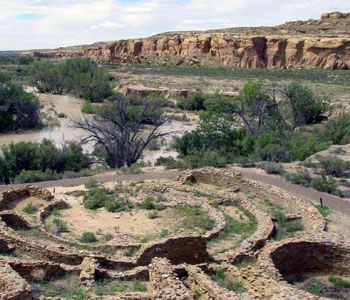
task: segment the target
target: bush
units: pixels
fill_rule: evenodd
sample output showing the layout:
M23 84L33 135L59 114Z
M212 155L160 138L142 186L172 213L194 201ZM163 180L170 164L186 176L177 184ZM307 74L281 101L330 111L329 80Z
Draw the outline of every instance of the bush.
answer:
M198 93L193 96L188 98L184 98L177 101L176 106L181 109L186 110L194 111L205 110L205 105L204 105L207 98L204 94L203 94Z
M320 163L321 168L322 168L326 175L337 177L344 177L348 176L348 173L350 169L350 163L342 160L335 157L318 157L318 159Z
M316 133L312 133L308 134L300 132L297 132L292 134L287 145L291 155L292 160L298 160L302 161L306 159L313 154L327 149L332 143L328 141L323 141L317 137Z
M339 117L331 120L326 123L323 128L322 133L327 139L327 140L332 141L333 144L340 145L344 145L350 143L350 114L344 114Z
M0 118L0 132L17 130L20 129L29 129L41 127L40 108L39 102L37 98L34 94L25 92L23 88L20 86L11 82L3 83L2 84L0 80L0 105L1 109Z
M170 157L159 157L156 162L155 165L158 166L165 166L166 169L175 169L179 167L179 164L174 158Z
M101 208L105 206L106 202L113 201L113 200L107 189L103 188L94 188L90 190L84 195L83 202L83 204L85 208L95 210L99 208Z
M96 189L98 186L98 181L97 183L96 179L92 178L90 178L86 181L85 186L85 188L90 189Z
M52 141L44 139L41 143L24 142L20 142L16 144L12 143L2 147L0 155L0 182L9 183L12 181L19 175L18 182L29 182L47 180L51 180L60 178L62 173L66 171L71 171L76 172L88 167L90 162L88 156L84 154L81 146L74 142L69 142L58 148Z
M98 68L97 64L87 58L73 58L61 62L43 61L36 61L27 68L33 84L40 92L58 94L65 92L70 92L91 102L101 102L112 94L112 91L110 83L110 77L106 71Z
M193 169L207 166L218 167L224 167L230 160L231 159L225 157L225 156L220 154L217 152L210 150L206 151L202 151L204 152L197 151L184 157L184 167Z
M331 177L321 176L321 177L313 179L311 183L311 185L314 189L331 194L333 194L337 192L337 184L335 179Z
M43 172L41 171L28 171L24 170L17 176L15 178L14 182L17 183L31 183L44 181L55 180L60 179L60 175L55 172L49 169Z
M322 115L327 108L327 104L321 100L316 97L311 89L296 82L295 82L288 85L285 92L285 95L290 105L292 113L294 125L296 127L306 124L310 124L318 122L322 120Z
M80 240L80 242L85 243L93 243L97 241L97 239L94 233L88 232L84 232L81 237Z
M86 114L96 114L98 111L99 107L96 105L95 105L88 101L85 101L81 109L81 113L82 112Z
M140 206L142 206L140 207L147 210L151 210L155 209L155 204L153 202L153 198L150 196L149 196L145 198L143 202L142 202Z
M312 179L310 173L307 171L298 171L298 172L294 174L292 173L287 173L285 176L286 179L291 182L295 184L302 185L306 187L309 187L311 183Z
M269 174L282 174L284 173L283 166L280 164L272 162L267 162L262 165L262 167L268 175Z
M133 208L133 204L129 201L127 199L121 198L116 198L112 199L110 198L105 201L104 205L108 212L119 212L128 210L132 208Z
M56 218L57 219L54 219L50 227L50 232L54 234L58 234L63 232L67 232L68 230L66 223L60 219Z

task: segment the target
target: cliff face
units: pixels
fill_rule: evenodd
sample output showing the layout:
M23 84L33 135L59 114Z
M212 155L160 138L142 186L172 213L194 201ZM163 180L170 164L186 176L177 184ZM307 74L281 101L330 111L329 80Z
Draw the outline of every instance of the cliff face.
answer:
M200 32L184 32L166 33L148 38L133 40L125 40L88 46L75 47L44 51L37 51L30 53L37 57L60 59L82 56L87 57L99 62L122 63L188 64L215 65L249 68L311 68L334 69L350 69L350 14L332 13L322 15L321 20L315 20L291 22L276 27L238 28Z

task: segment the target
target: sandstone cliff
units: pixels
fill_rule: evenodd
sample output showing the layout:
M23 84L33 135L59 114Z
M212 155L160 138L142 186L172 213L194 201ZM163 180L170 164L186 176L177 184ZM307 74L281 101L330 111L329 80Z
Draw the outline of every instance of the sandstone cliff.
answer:
M215 65L249 68L311 68L334 69L350 69L350 14L334 13L323 14L320 20L290 22L276 27L238 28L200 32L180 32L166 33L143 39L125 40L99 44L30 52L33 56L60 59L80 56L89 57L97 62L120 63L188 64Z

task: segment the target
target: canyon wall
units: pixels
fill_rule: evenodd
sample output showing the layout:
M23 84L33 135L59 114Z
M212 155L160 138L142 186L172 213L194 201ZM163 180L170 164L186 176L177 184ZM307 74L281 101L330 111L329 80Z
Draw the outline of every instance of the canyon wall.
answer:
M89 46L81 46L40 51L34 51L29 54L37 57L59 59L75 57L88 57L98 62L109 63L147 63L167 65L179 65L184 64L189 65L224 66L248 68L266 68L270 69L277 68L295 69L306 68L337 69L350 69L350 14L329 13L322 15L321 20L315 20L291 22L276 27L238 28L200 32L182 32L166 33L143 39L124 40L113 42L96 44Z

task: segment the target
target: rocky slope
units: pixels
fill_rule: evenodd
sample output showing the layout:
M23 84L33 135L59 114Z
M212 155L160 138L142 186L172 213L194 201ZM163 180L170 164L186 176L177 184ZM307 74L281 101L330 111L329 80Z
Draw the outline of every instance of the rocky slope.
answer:
M80 56L89 57L98 62L119 63L190 64L215 65L250 68L311 68L334 69L350 69L350 14L334 13L323 14L320 20L290 22L276 27L238 28L200 32L175 32L162 34L143 39L124 40L106 43L100 43L89 46L81 46L40 51L30 52L33 56L60 59Z

